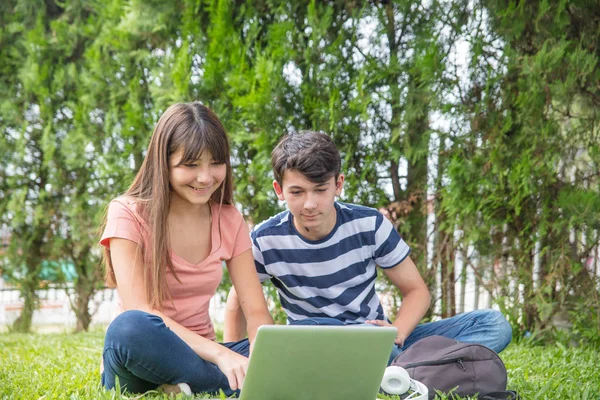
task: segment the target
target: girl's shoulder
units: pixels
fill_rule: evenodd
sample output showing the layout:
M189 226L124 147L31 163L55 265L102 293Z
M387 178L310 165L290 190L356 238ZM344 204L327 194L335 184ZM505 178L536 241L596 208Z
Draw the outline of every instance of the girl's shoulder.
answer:
M137 211L138 207L138 204L135 198L126 195L122 195L115 198L111 200L110 205L113 206L117 206L124 207L131 210L132 211Z
M221 221L235 226L239 225L244 218L239 210L235 206L223 204L224 205L214 204L213 203L212 208L214 215L220 214Z
M217 203L213 203L212 206L213 211L219 212L220 211L222 217L227 218L232 218L236 219L243 218L242 214L240 212L236 207L232 205L224 204L221 205Z
M125 213L130 214L138 219L142 219L140 213L140 205L138 200L130 196L122 195L111 200L109 204L109 214L120 214Z

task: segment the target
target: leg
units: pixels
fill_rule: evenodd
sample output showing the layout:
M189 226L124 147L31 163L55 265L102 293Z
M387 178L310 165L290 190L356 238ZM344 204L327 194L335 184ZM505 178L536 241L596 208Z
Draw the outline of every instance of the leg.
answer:
M312 317L314 318L309 318L292 322L291 325L348 325L337 319L333 318L319 317ZM401 353L401 351L397 345L393 344L392 350L390 355L388 361L387 365L389 366L393 360L397 355Z
M399 345L395 344L393 344L391 353L387 363L388 366L390 366L393 361L398 355L402 353L403 349L400 348Z
M488 310L477 310L457 315L453 317L434 322L422 324L418 325L406 340L402 350L404 350L419 339L434 335L439 335L468 343L475 343L483 345L498 353L504 349L510 342L512 338L512 328L504 316L499 311L487 309Z
M335 318L319 317L313 317L291 322L290 325L330 325L342 326L347 324Z
M229 395L234 392L229 388L227 379L217 366L200 358L190 347L166 326L160 317L140 311L128 311L119 315L110 325L106 334L103 356L105 368L101 383L108 389L114 388L118 377L122 391L139 393L154 389L163 384L188 383L194 393L204 392L215 393L222 389ZM242 352L243 346L237 346Z

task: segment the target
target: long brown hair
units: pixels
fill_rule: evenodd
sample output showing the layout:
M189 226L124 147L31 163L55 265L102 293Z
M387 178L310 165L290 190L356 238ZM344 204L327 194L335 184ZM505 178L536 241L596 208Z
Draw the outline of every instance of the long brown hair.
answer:
M147 299L151 307L160 308L169 295L166 281L167 268L175 274L169 251L167 216L170 208L171 192L169 177L169 159L176 152L183 148L183 155L178 165L190 163L199 159L203 151L208 150L216 161L225 162L227 171L225 180L217 190L211 195L210 202L220 204L233 204L232 173L229 142L223 125L212 110L198 102L175 104L168 108L160 118L152 134L146 156L141 167L125 195L134 198L137 204L138 211L149 227L149 259L144 259L144 283ZM107 285L115 288L116 282L109 249L104 248L105 277Z

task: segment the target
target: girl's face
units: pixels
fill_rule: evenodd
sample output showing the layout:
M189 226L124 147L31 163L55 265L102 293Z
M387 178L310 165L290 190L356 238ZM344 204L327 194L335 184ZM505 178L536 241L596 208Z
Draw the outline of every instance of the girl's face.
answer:
M192 162L180 165L179 164L183 155L183 149L180 149L171 156L169 162L169 179L172 190L172 195L177 196L186 201L192 204L206 204L209 200L212 194L218 189L225 179L227 171L227 167L225 162L216 161L208 150L204 150L199 159Z

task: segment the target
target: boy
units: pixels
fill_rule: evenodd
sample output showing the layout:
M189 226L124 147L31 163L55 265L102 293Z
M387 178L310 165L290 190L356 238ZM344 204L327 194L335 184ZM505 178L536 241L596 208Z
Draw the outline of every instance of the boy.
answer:
M429 291L409 255L410 250L391 223L377 210L357 205L336 202L335 198L341 194L344 181L339 153L330 137L323 133L305 131L284 136L272 152L272 164L275 177L273 186L278 198L287 203L287 210L256 226L251 233L256 268L262 281L270 279L276 288L290 324L340 325L362 323L397 327L398 333L390 360L417 340L427 336L440 335L463 341L480 343L499 353L510 343L512 334L511 327L501 313L493 310L478 310L439 321L418 325L430 305ZM388 323L375 290L376 269L377 265L402 294L402 302L393 324ZM228 297L225 323L224 342L236 341L245 337L245 320L233 288Z

